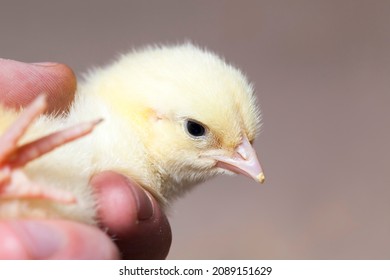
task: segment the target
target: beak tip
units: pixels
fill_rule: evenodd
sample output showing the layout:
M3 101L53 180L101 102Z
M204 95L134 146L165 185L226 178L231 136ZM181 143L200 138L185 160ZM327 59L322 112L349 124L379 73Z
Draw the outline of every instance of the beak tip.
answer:
M261 172L256 178L258 182L261 182L259 183L263 184L265 180L265 176L263 172Z

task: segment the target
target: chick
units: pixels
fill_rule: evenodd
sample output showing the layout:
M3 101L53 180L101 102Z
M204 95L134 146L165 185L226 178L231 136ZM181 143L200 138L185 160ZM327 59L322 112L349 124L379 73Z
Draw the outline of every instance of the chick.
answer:
M37 116L46 108L43 96L39 98L21 114L0 108L0 132L4 137L12 138L10 146L0 150L0 196L0 218L30 217L41 218L61 217L92 224L97 224L97 203L92 189L89 185L90 176L105 170L114 170L132 178L154 195L159 202L164 206L191 189L194 185L218 174L240 173L262 183L264 179L264 174L251 144L254 140L260 124L260 111L256 104L253 88L240 71L213 53L190 44L183 45L150 47L124 55L107 67L92 70L78 89L75 100L68 113L61 116ZM96 127L101 119L105 120Z

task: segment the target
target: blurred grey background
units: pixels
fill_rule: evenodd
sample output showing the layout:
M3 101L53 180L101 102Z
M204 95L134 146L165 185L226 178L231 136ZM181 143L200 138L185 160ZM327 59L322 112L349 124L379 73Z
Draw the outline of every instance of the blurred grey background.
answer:
M242 69L254 83L264 115L263 131L255 144L267 177L265 185L259 185L243 177L219 177L201 186L174 205L170 215L173 232L173 244L168 258L176 259L390 259L390 111L390 1L351 0L347 1L260 1L74 1L0 1L0 57L30 62L45 61L63 62L71 66L79 76L92 66L104 65L120 53L152 43L176 43L189 39L220 54Z

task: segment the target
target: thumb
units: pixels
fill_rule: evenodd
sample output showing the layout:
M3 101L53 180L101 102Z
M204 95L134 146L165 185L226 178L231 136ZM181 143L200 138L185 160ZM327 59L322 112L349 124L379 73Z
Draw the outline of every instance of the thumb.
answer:
M42 93L46 93L48 97L48 113L64 110L68 108L74 97L76 86L76 78L72 70L67 66L63 64L53 63L35 63L31 64L5 59L0 59L0 102L7 107L19 109L20 107L26 105L36 98L36 96Z
M10 220L0 222L0 259L117 259L119 254L117 249L108 236L97 228L90 226L69 221L59 220Z

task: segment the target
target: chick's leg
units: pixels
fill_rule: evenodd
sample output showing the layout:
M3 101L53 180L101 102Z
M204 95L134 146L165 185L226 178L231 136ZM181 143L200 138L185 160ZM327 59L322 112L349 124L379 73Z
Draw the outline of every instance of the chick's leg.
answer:
M45 110L47 106L45 97L41 94L32 104L27 107L19 117L4 134L0 136L0 201L6 199L45 199L63 203L75 203L76 199L72 194L59 190L48 189L43 186L31 181L24 173L21 168L31 161L51 151L56 148L90 133L100 120L77 125L70 128L53 133L26 144L18 146L18 142L35 119Z

